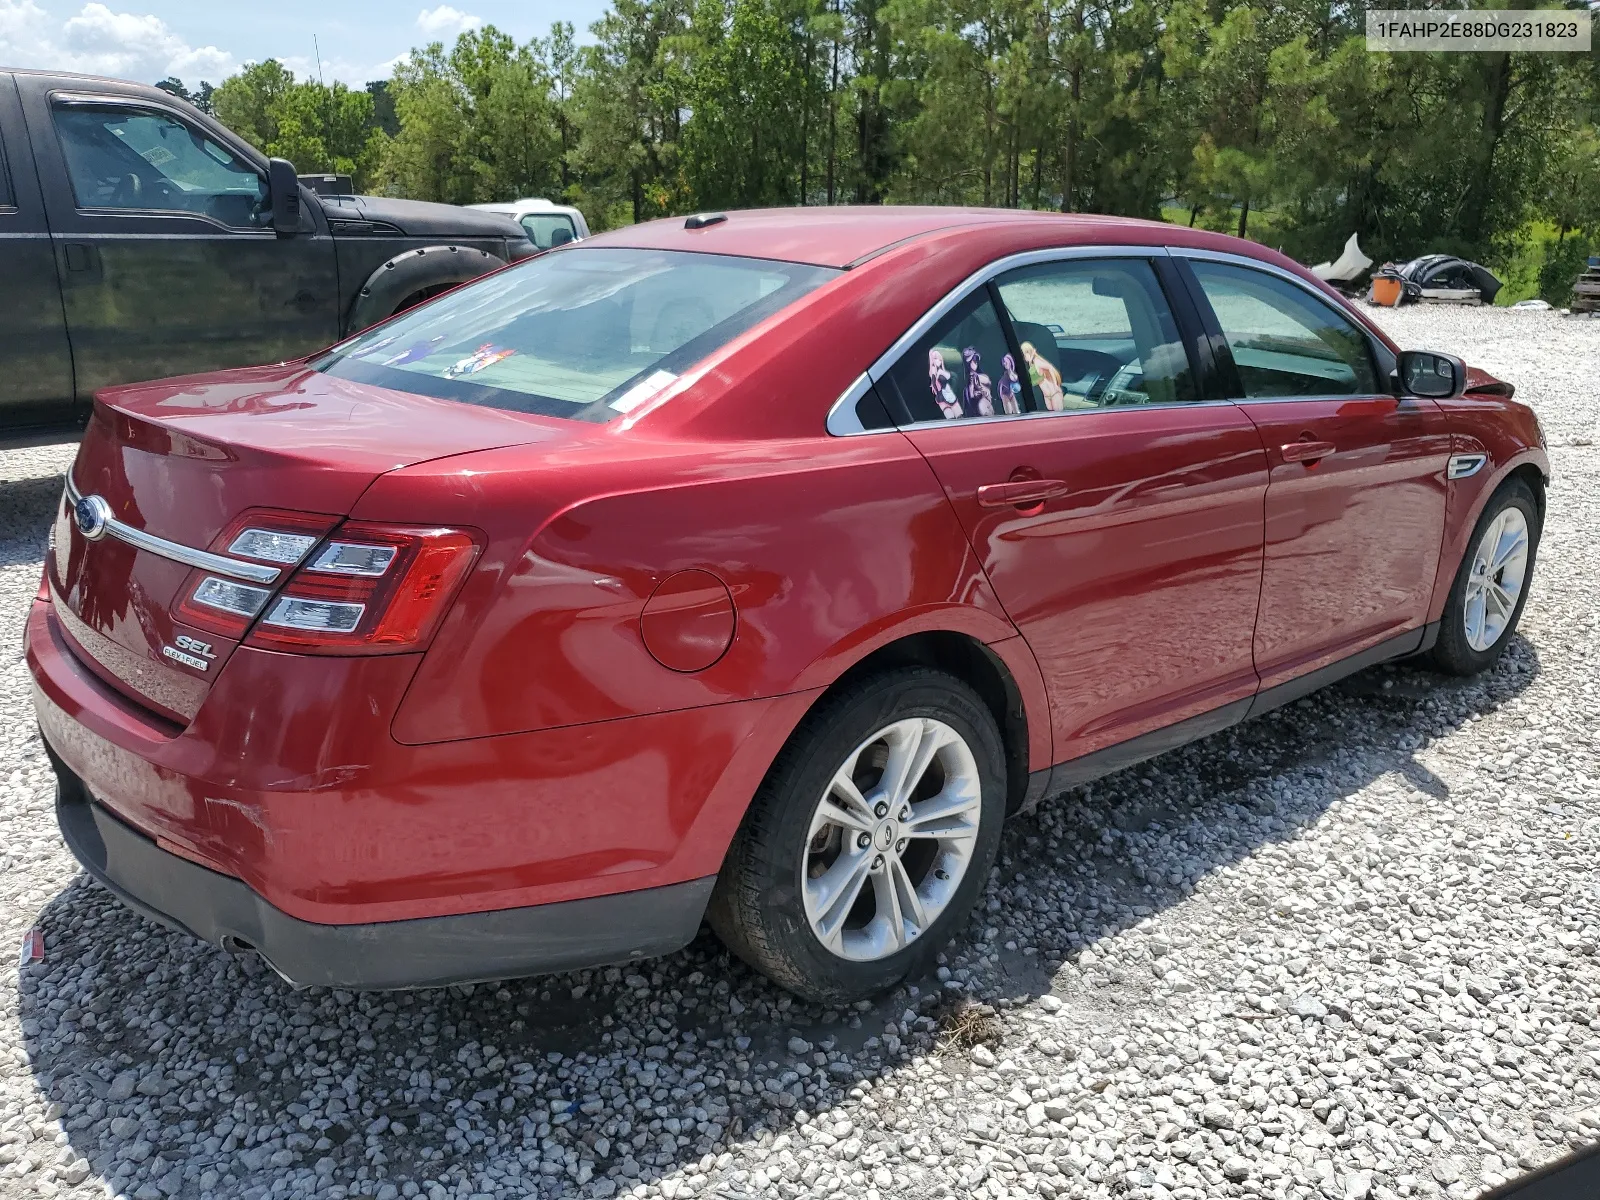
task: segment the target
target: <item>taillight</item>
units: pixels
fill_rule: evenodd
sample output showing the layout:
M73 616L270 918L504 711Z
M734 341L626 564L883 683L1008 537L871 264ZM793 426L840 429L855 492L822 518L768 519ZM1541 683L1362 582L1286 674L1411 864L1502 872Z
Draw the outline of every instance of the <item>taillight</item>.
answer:
M182 587L175 615L186 624L238 640L292 570L338 521L337 516L282 510L254 509L244 513L222 530L209 549L224 556L280 569L280 576L272 582L259 584L237 580L202 569L192 571Z
M246 641L253 646L303 653L378 653L418 649L431 637L480 550L474 535L455 529L395 527L349 522L304 559L285 586L265 603Z

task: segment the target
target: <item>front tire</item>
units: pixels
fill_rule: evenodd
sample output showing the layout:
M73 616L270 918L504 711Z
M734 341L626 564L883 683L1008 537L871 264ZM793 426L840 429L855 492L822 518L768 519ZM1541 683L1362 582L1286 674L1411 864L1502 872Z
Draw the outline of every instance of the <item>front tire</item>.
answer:
M965 682L939 671L915 666L874 676L829 697L798 729L773 764L731 846L707 911L710 924L730 950L788 990L821 1004L840 1004L871 996L926 968L972 908L996 857L1007 792L1003 743L991 711Z
M1529 486L1518 478L1505 483L1490 499L1476 525L1453 584L1441 621L1438 639L1429 657L1433 665L1445 672L1463 676L1479 673L1496 663L1514 633L1527 598L1541 530L1538 504Z

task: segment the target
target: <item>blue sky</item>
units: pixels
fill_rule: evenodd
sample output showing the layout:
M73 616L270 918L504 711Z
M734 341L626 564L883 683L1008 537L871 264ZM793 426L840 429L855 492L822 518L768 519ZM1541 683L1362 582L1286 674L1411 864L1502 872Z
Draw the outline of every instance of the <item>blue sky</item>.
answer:
M66 69L152 82L173 74L192 86L204 79L217 83L247 62L276 57L301 77L317 73L313 37L319 45L325 79L356 85L388 75L394 61L412 47L434 40L452 41L461 30L491 23L521 41L546 33L554 20L571 20L583 41L587 26L604 12L605 0L405 0L399 3L376 0L119 0L85 3L80 0L0 0L0 66Z

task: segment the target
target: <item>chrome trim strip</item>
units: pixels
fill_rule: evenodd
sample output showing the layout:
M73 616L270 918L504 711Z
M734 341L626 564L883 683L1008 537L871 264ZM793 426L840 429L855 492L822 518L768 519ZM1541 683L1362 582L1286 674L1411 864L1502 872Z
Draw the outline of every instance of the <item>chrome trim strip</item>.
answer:
M902 432L908 431L968 427L978 423L990 423L1024 421L1045 418L1063 418L1124 412L1140 412L1156 410L1190 409L1206 407L1237 406L1235 400L1201 400L1197 401L1115 405L1090 408L1039 411L1017 414L998 414L988 417L937 419L914 422L894 428ZM867 432L889 432L893 430Z
M977 288L1001 273L1017 268L1049 262L1083 259L1126 258L1161 258L1170 256L1169 248L1157 245L1081 245L1023 252L999 259L980 268L948 292L886 350L831 406L826 424L827 431L834 436L857 436L896 432L900 429L941 425L945 422L927 422L876 430L852 428L860 423L852 408L864 392L863 379L872 384L880 382L901 356L939 320ZM1016 419L1016 414L1002 414L994 417L969 417L950 424L969 425L978 422ZM1061 416L1060 412L1019 414L1025 416Z
M190 547L155 536L113 518L107 518L105 534L134 547L179 563L254 584L273 584L281 576L281 569L230 558ZM69 471L66 481L66 494L69 510L83 498L74 485Z
M1482 469L1487 461L1487 455L1482 453L1453 454L1448 461L1447 476L1448 480L1458 480L1472 476Z
M883 432L892 431L893 427L888 430L869 431L861 423L857 409L858 403L873 385L873 380L864 372L841 395L829 411L826 424L827 433L836 436L852 436L872 432Z
M1213 261L1253 269L1276 276L1294 284L1324 305L1331 308L1335 307L1327 294L1312 286L1304 279L1279 265L1245 255L1197 248L1175 246L1167 248L1172 256L1194 260Z

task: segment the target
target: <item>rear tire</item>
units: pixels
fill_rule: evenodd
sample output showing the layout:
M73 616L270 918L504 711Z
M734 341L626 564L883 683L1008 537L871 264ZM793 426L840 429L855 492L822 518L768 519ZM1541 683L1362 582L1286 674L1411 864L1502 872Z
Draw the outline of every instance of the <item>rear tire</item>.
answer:
M1474 529L1442 615L1438 639L1428 658L1431 664L1443 672L1463 676L1479 673L1496 663L1513 636L1529 592L1541 530L1538 504L1529 486L1518 478L1505 483L1489 500Z
M989 708L965 682L937 670L914 666L871 677L830 696L802 723L770 768L726 856L706 915L727 948L789 991L822 1004L840 1004L871 996L926 968L968 914L984 886L997 853L1006 795L1006 762L1001 736Z

